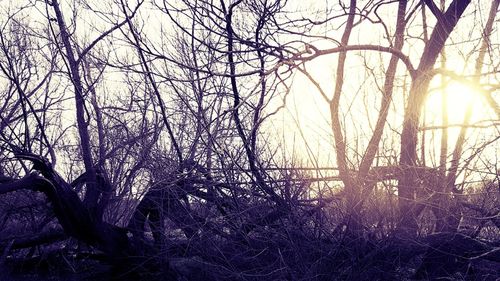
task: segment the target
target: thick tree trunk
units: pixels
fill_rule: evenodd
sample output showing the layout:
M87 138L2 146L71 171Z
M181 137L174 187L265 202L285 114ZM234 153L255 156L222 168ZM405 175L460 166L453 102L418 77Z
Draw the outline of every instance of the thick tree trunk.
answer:
M417 233L417 218L418 214L415 207L415 198L419 183L419 175L414 169L417 165L417 137L421 111L428 89L432 77L429 72L433 68L437 58L443 48L446 41L449 36L458 22L466 7L470 4L470 0L454 0L450 5L445 13L438 14L438 20L429 40L426 45L417 70L417 75L414 79L411 86L409 99L406 106L401 137L401 146L400 165L404 172L398 184L399 206L401 219L398 227L400 235L414 237Z
M130 266L136 266L146 263L154 266L157 262L153 259L151 263L150 257L158 255L156 249L146 244L141 240L131 239L127 236L127 230L102 221L101 219L94 217L94 213L89 210L83 203L68 183L63 180L52 168L50 163L46 160L38 156L30 155L17 155L18 158L25 159L33 162L33 169L37 170L42 174L32 173L21 179L2 180L0 183L0 194L22 189L26 189L41 192L45 194L51 204L55 215L62 227L65 234L90 245L100 250L108 257L108 261L113 265L122 268L130 269Z

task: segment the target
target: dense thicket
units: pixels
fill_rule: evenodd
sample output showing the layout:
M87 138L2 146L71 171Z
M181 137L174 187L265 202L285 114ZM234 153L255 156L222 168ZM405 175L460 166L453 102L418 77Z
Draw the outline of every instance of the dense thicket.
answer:
M46 278L185 280L396 280L448 278L462 280L494 280L500 276L500 173L498 148L500 111L498 104L500 54L498 24L499 0L341 1L330 3L261 0L93 1L47 1L0 2L0 266L5 273L0 278ZM462 91L473 96L460 113L455 107ZM440 107L432 103L433 94L442 98Z

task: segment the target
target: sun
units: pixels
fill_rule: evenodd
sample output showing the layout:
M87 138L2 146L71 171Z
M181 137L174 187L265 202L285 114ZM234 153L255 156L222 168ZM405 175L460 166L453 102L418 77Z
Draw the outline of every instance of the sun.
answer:
M479 118L486 114L482 105L482 101L479 94L469 87L458 82L450 82L444 90L445 91L433 91L427 98L424 109L426 113L427 120L434 125L439 125L442 121L443 112L447 113L448 124L452 126L463 124L464 118L467 110L471 107L472 111L472 116L471 121L473 122ZM445 106L443 109L443 101Z

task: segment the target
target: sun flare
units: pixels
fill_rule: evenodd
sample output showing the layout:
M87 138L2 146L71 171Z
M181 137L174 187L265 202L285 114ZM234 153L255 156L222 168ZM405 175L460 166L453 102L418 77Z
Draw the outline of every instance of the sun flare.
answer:
M435 91L430 93L425 104L425 110L428 117L427 120L435 124L441 123L441 118L445 108L448 119L448 124L453 125L462 124L466 113L469 107L472 107L472 119L475 120L486 113L482 107L482 103L479 94L469 87L468 87L457 82L451 82L445 89L445 91ZM443 109L443 102L445 102L446 107Z

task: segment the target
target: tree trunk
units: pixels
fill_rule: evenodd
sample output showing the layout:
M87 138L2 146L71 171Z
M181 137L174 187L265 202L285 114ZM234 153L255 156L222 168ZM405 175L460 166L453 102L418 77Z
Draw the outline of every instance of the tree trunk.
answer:
M0 185L0 194L22 189L27 189L44 193L51 204L56 217L61 225L65 234L90 245L102 251L107 257L109 262L118 268L129 270L131 265L135 267L139 265L156 267L157 262L155 259L151 260L150 257L158 255L157 249L137 239L130 239L127 235L127 230L110 224L94 217L94 213L89 210L83 203L68 183L63 180L52 168L50 163L46 160L38 156L23 154L16 157L34 162L33 169L38 170L42 176L37 173L32 173L21 179L4 181Z
M65 56L67 60L71 81L74 87L76 114L77 125L80 138L80 146L85 169L88 176L86 183L86 190L84 203L89 207L92 212L97 211L97 205L100 193L97 188L96 177L92 155L88 125L85 119L85 111L84 90L81 77L79 71L79 65L75 57L72 45L70 41L70 36L65 23L64 18L57 0L53 0L52 4L56 17L61 39L65 49Z
M339 168L339 175L344 185L347 196L347 207L349 211L348 216L346 221L347 225L347 235L354 237L361 237L363 229L359 204L361 200L361 186L357 179L356 175L351 175L347 162L346 147L345 138L339 116L340 100L342 93L342 89L344 82L344 71L347 54L346 50L339 53L338 64L337 63L335 86L333 98L329 103L332 131L334 136L336 157ZM340 44L347 47L352 29L353 29L357 0L350 0L349 12L345 29Z
M438 15L438 20L429 40L427 43L414 79L411 86L409 99L406 106L401 137L401 146L400 165L403 170L403 177L399 180L398 189L400 216L400 222L398 226L398 232L403 236L408 236L413 237L417 235L417 218L418 214L415 207L416 192L419 184L419 176L414 168L417 164L417 136L421 110L426 97L431 77L429 71L432 70L438 56L442 50L447 39L453 30L467 6L470 4L470 0L454 0L445 12Z

